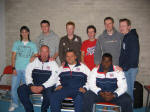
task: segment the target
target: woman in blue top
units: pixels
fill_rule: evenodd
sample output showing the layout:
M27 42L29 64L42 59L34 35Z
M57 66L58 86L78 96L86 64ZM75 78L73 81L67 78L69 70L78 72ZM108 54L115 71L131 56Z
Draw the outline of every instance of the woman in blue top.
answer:
M26 66L27 66L29 62L31 57L37 55L37 49L36 44L33 43L30 39L30 31L28 27L26 26L22 26L20 30L20 40L18 40L13 44L12 53L11 61L13 69L12 84L11 95L12 101L10 106L9 111L14 111L18 106L18 100L17 89L20 84L20 83L25 84L25 72Z

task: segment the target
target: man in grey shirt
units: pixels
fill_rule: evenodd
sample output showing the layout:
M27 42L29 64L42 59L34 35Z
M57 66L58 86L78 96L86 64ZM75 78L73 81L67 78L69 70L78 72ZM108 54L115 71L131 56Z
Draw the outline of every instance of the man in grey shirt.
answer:
M40 24L41 26L42 33L41 33L39 37L38 35L37 41L37 45L39 49L42 45L47 45L50 49L50 58L51 60L55 60L58 56L58 52L59 42L59 38L57 34L56 34L51 30L50 29L50 25L49 21L45 20L42 20Z
M101 62L101 58L104 53L110 53L113 57L113 63L114 65L118 65L119 64L119 60L121 45L123 37L123 35L117 31L114 27L114 19L111 17L106 17L104 20L105 29L103 33L99 36L97 41L94 55L94 62L96 65L101 64L98 62Z

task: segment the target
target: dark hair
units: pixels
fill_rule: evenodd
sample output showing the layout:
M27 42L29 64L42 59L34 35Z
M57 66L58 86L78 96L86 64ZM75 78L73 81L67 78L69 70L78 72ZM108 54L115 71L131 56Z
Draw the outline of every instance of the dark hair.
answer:
M127 22L127 25L130 26L131 26L131 21L129 19L125 18L122 19L121 20L120 18L119 23L123 22Z
M104 24L106 20L111 20L112 22L113 23L114 23L114 19L111 17L106 17L104 20Z
M93 29L94 29L95 34L96 32L96 27L93 25L89 25L87 28L87 32L88 34L88 30L92 28Z
M42 20L40 24L41 25L44 23L48 24L50 27L50 22L47 20Z
M30 39L30 31L28 27L26 26L22 26L20 29L20 39L22 42L23 38L21 34L22 30L26 30L29 34L28 37L28 41L32 41Z
M106 57L110 59L112 62L112 55L109 53L104 53L102 57L102 60Z
M71 25L75 27L75 23L71 21L70 21L66 23L66 27L69 25Z
M68 51L67 49L66 54L69 52L71 52L75 54L76 56L76 52L72 49L69 50Z

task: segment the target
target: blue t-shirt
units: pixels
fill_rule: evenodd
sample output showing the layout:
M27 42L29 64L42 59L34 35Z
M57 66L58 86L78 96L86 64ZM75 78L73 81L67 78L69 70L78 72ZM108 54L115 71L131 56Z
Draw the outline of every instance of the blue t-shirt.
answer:
M34 45L34 43L30 41L25 45L24 44L22 41L19 40L15 42L12 49L12 52L16 52L16 57L15 68L19 70L25 70L27 65L28 65L29 62L31 57L32 56L37 53L37 48L35 43Z

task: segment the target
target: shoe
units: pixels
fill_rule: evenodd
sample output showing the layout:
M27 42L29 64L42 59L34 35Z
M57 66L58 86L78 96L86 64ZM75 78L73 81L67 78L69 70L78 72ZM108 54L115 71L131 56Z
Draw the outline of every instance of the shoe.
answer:
M17 107L11 106L10 106L8 110L10 112L14 111L16 108Z

